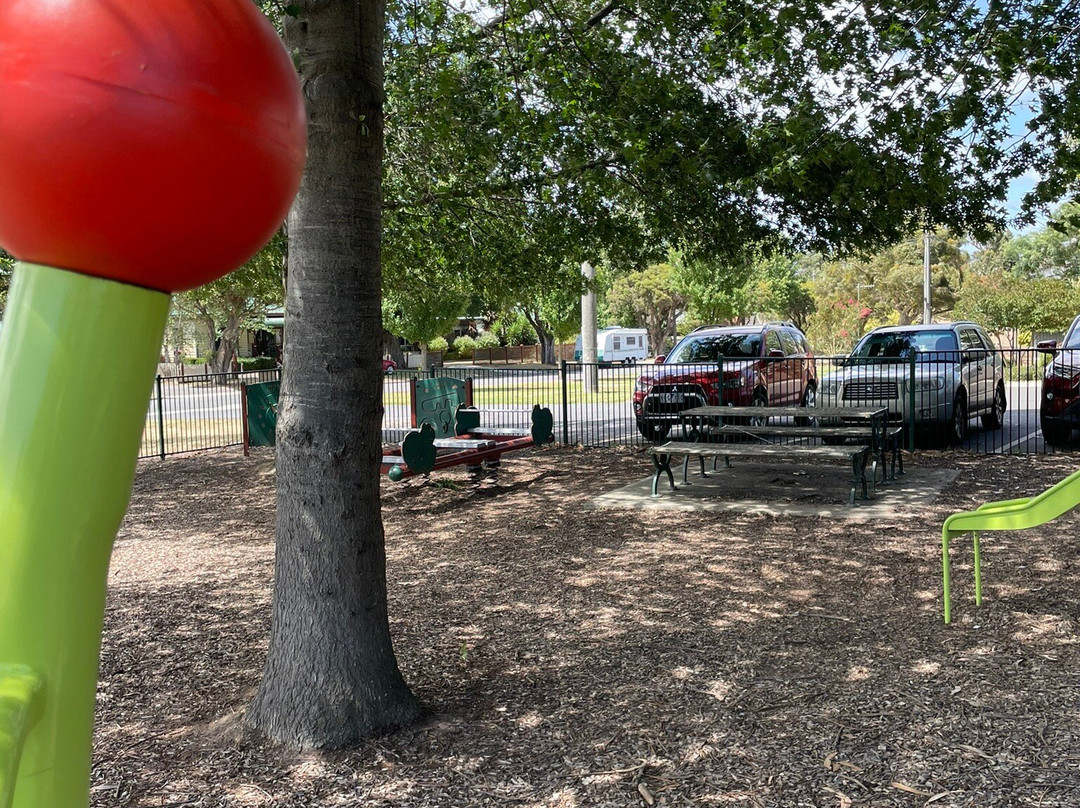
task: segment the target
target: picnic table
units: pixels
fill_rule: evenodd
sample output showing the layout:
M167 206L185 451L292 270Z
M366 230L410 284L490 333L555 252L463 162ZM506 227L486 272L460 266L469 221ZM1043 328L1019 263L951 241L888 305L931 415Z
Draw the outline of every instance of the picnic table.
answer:
M654 466L652 494L657 497L661 474L667 474L671 490L675 488L671 462L677 457L683 457L682 483L686 484L690 457L699 458L702 476L706 476L705 458L712 457L714 471L718 458L723 457L728 468L732 457L767 458L793 460L805 458L816 461L845 460L852 464L852 481L849 502L854 505L860 489L864 499L869 499L866 481L866 465L873 459L873 483L876 488L878 467L888 476L885 453L888 446L892 447L892 476L895 477L897 464L903 474L902 459L899 450L900 427L890 427L887 422L888 409L775 407L701 406L684 410L680 415L680 423L691 440L648 447ZM819 438L827 445L800 443L774 443L769 438ZM743 444L731 443L730 438L742 435L757 439L759 443ZM842 419L842 426L822 426L819 419ZM855 446L840 446L850 440L857 442ZM774 419L797 419L789 423Z
M685 410L679 416L685 434L693 435L692 440L741 437L759 438L763 444L770 439L819 439L826 444L839 444L851 441L864 443L870 447L876 485L878 468L882 473L881 481L895 480L896 476L904 473L901 447L902 427L888 424L888 410L883 408L812 407L699 406ZM841 425L823 425L827 421Z

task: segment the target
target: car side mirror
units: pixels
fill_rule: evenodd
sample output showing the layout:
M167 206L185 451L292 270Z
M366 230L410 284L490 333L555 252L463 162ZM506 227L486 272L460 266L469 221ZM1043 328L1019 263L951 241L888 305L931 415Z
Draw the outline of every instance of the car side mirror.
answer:
M1036 346L1036 350L1043 353L1055 354L1057 349L1057 340L1047 340L1038 342Z
M663 364L666 358L666 355L659 355L655 357L654 363L657 364Z
M772 349L767 354L768 358L779 359L785 358L786 355L783 350L777 349Z
M962 350L960 358L962 363L969 363L973 361L979 361L985 359L987 353L983 350L973 349Z

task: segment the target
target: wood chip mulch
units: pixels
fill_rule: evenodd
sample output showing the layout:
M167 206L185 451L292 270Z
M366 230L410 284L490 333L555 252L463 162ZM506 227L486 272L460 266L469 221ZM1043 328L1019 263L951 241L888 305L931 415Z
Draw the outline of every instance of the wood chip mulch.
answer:
M498 478L475 485L461 469L383 487L391 618L399 664L429 714L420 724L343 751L288 753L243 730L241 717L258 681L268 638L274 539L273 456L225 451L140 464L131 508L113 556L103 649L92 782L92 806L397 806L567 808L591 806L1080 806L1080 650L1077 643L1079 518L1072 514L1031 532L988 534L983 541L985 604L974 607L969 541L954 545L954 625L942 625L940 590L940 528L945 515L990 501L1036 493L1075 469L1075 458L920 454L908 462L961 469L936 503L877 525L793 516L586 510L589 498L649 474L649 461L636 451L559 448L530 452L505 460Z

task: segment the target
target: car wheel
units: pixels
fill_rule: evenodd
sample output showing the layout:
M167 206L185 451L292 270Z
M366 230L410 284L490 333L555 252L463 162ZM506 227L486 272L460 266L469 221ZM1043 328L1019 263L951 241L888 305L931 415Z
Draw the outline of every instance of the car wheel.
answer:
M1063 447L1068 441L1071 435L1071 429L1067 426L1058 422L1051 422L1041 419L1041 428L1044 440L1048 444L1055 447Z
M768 408L767 394L763 391L758 391L754 396L751 403L752 407ZM760 416L752 416L749 420L750 426L764 426L768 424L769 417L765 414Z
M806 388L801 401L800 406L804 408L813 408L816 403L816 384L810 383ZM793 422L798 426L808 426L812 424L816 424L817 419L809 416L797 416Z
M966 394L962 391L957 391L954 400L952 424L949 433L949 442L955 445L961 445L967 435L968 419L968 413L966 401Z
M992 408L990 412L982 416L982 423L985 429L997 429L1001 427L1006 406L1005 392L1003 383L999 383L993 399Z
M647 422L639 421L637 425L640 432L645 439L651 441L658 441L662 440L667 436L670 429L670 424L655 424Z

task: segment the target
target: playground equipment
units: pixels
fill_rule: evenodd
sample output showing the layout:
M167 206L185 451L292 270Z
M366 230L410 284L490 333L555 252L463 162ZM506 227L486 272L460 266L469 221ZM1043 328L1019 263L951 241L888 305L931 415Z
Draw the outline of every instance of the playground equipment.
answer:
M439 378L411 380L410 389L412 431L406 435L400 446L400 454L383 456L380 470L396 481L418 474L458 465L465 465L476 472L486 466L497 467L504 453L544 444L553 440L553 418L549 409L534 405L531 416L531 430L483 427L479 409L473 406L472 379Z
M955 513L945 520L942 532L942 555L944 618L946 624L951 623L951 606L949 546L951 539L968 533L972 534L975 593L976 606L982 603L981 555L979 533L987 531L1020 530L1038 526L1060 517L1080 504L1080 470L1067 477L1035 497L1023 498L987 503L973 511Z
M59 3L40 0L6 0L0 10L0 243L18 259L0 338L0 808L86 808L96 682L108 563L115 535L128 501L171 294L224 275L254 254L281 224L300 182L306 143L303 103L294 67L272 28L250 0L91 0Z

